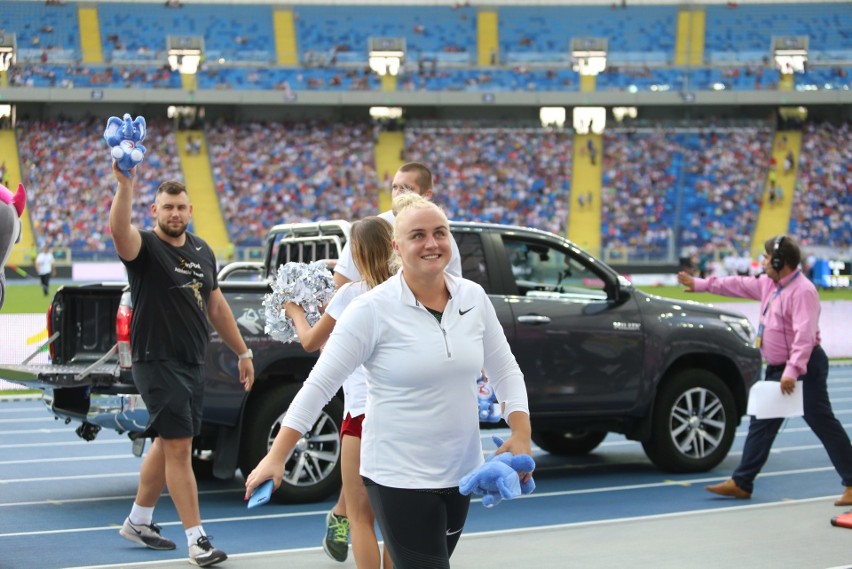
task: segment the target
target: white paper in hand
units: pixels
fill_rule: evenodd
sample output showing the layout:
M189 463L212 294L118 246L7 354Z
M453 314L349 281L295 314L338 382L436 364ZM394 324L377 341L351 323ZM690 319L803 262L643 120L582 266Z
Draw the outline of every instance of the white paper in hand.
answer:
M803 415L803 387L799 381L793 393L789 395L782 394L779 381L759 381L750 388L747 410L747 415L752 415L759 419L795 417Z

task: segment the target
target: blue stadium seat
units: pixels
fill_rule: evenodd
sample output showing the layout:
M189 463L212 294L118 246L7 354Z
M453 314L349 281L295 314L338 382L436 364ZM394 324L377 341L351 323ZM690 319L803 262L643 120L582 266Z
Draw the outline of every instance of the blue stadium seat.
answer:
M387 6L354 6L336 5L331 9L327 6L294 6L299 51L303 58L309 53L321 54L329 64L334 56L337 62L355 61L366 63L368 58L368 41L370 37L405 37L407 58L412 62L420 58L459 61L470 64L476 62L477 28L476 9L470 7L416 6L395 7Z
M200 36L204 38L205 56L211 60L258 62L268 63L275 61L275 48L270 5L186 4L179 8L169 8L160 4L145 4L144 11L137 6L124 3L100 3L98 7L105 55L108 60L147 60L155 57L164 62L168 35L183 36ZM115 42L109 42L110 37L117 38Z
M0 31L15 33L19 60L38 61L46 50L51 59L71 61L78 59L80 55L80 38L76 3L64 5L48 5L37 2L5 1L0 8Z

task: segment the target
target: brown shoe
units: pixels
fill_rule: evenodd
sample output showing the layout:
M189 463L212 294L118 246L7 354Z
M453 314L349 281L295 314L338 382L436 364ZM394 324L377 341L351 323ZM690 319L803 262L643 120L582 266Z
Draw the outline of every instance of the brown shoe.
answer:
M846 487L844 492L839 499L835 501L834 506L852 506L852 487Z
M729 479L719 484L706 486L705 490L718 495L740 499L751 499L751 493L745 491L737 486L733 479ZM850 493L850 499L852 499L852 493Z

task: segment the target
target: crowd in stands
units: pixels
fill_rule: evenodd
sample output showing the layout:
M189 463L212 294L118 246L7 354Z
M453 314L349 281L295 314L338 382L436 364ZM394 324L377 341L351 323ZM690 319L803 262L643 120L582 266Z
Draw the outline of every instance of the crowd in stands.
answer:
M239 90L253 90L257 89L276 90L291 94L291 100L295 100L292 91L347 91L380 90L381 79L367 68L329 68L321 69L299 68L275 68L265 69L203 66L197 76L198 89Z
M572 170L572 136L567 132L536 129L408 128L405 133L405 160L422 162L430 166L435 174L435 201L443 206L452 219L523 225L565 234Z
M602 248L609 249L639 248L654 256L663 256L672 242L675 223L676 187L684 167L679 145L661 129L646 131L605 131L603 141L601 216Z
M735 129L708 129L681 132L660 130L648 131L607 131L604 136L604 159L602 213L602 238L604 247L617 250L622 248L641 249L650 257L665 257L676 245L679 249L700 250L708 246L718 250L745 251L750 248L750 239L760 207L762 190L771 152L771 131L767 128L742 127Z
M377 213L379 184L374 165L374 133L369 123L310 122L250 122L232 123L221 121L207 126L206 133L214 179L231 238L236 245L259 246L267 231L275 224L338 218L353 220Z
M771 130L766 126L727 128L610 128L605 131L598 159L602 160L601 229L603 250L639 250L650 259L713 251L747 252L760 207L767 205L762 190L771 172L792 171L797 179L790 230L806 246L847 247L852 241L852 129L849 122L805 124L800 159L774 165ZM340 218L352 220L378 212L378 190L389 185L389 173L375 172L375 127L368 122L213 122L204 127L214 182L231 239L238 246L258 246L271 226L281 223ZM572 188L573 135L565 131L533 128L446 127L417 125L406 127L403 160L423 161L435 171L436 199L453 219L525 225L565 234L570 207L593 207L582 188ZM17 133L23 180L30 194L30 212L38 242L79 252L111 251L107 217L114 187L108 150L102 138L105 121L101 118L82 121L18 119ZM161 180L183 179L172 122L149 120L146 160L139 169L133 221L141 227L150 226L148 207Z
M28 207L39 244L45 243L52 248L69 248L78 253L112 250L108 224L109 209L115 189L111 155L103 137L106 119L80 120L18 120L17 134L23 181L28 191ZM144 166L138 169L132 221L139 227L149 227L151 223L149 207L160 182L166 179L183 179L173 129L168 121L148 121L148 136L143 143L147 149Z
M702 247L710 244L716 248L733 251L749 251L751 238L762 203L764 183L770 165L772 146L772 132L767 128L742 128L713 130L679 136L686 163L681 213L678 223L680 234L678 244L682 247Z
M179 89L182 85L179 73L171 71L167 66L137 66L133 65L113 66L88 66L80 64L57 65L25 64L11 66L9 70L9 86L14 87L79 88L112 88L116 89L133 88Z
M804 245L819 245L835 247L849 247L852 242L852 123L846 121L838 123L808 123L804 125L801 156L791 219L791 232L799 237Z
M432 91L541 92L555 91L580 92L580 75L569 66L541 68L518 65L495 68L459 68L422 66L412 63L398 77L399 91ZM722 67L686 68L610 67L596 78L596 91L645 92L728 90L743 91L778 89L780 72L771 66L742 65ZM313 91L381 91L381 79L366 66L309 68L271 67L267 68L222 66L215 64L202 64L197 73L198 89ZM48 61L44 63L19 62L8 69L10 87L181 89L181 75L165 65L147 64L84 65L79 63L53 64ZM794 87L798 90L852 89L852 67L836 66L810 67L806 73L794 75Z

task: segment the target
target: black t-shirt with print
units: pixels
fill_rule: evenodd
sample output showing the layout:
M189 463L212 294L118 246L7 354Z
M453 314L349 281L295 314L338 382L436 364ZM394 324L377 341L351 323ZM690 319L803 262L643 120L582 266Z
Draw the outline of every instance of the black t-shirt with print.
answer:
M138 257L130 262L122 260L127 269L133 306L131 330L132 361L176 360L194 364L202 364L209 338L207 311L210 292L218 287L215 257L207 243L187 231L184 246L175 247L159 239L154 231L141 231L142 245Z

